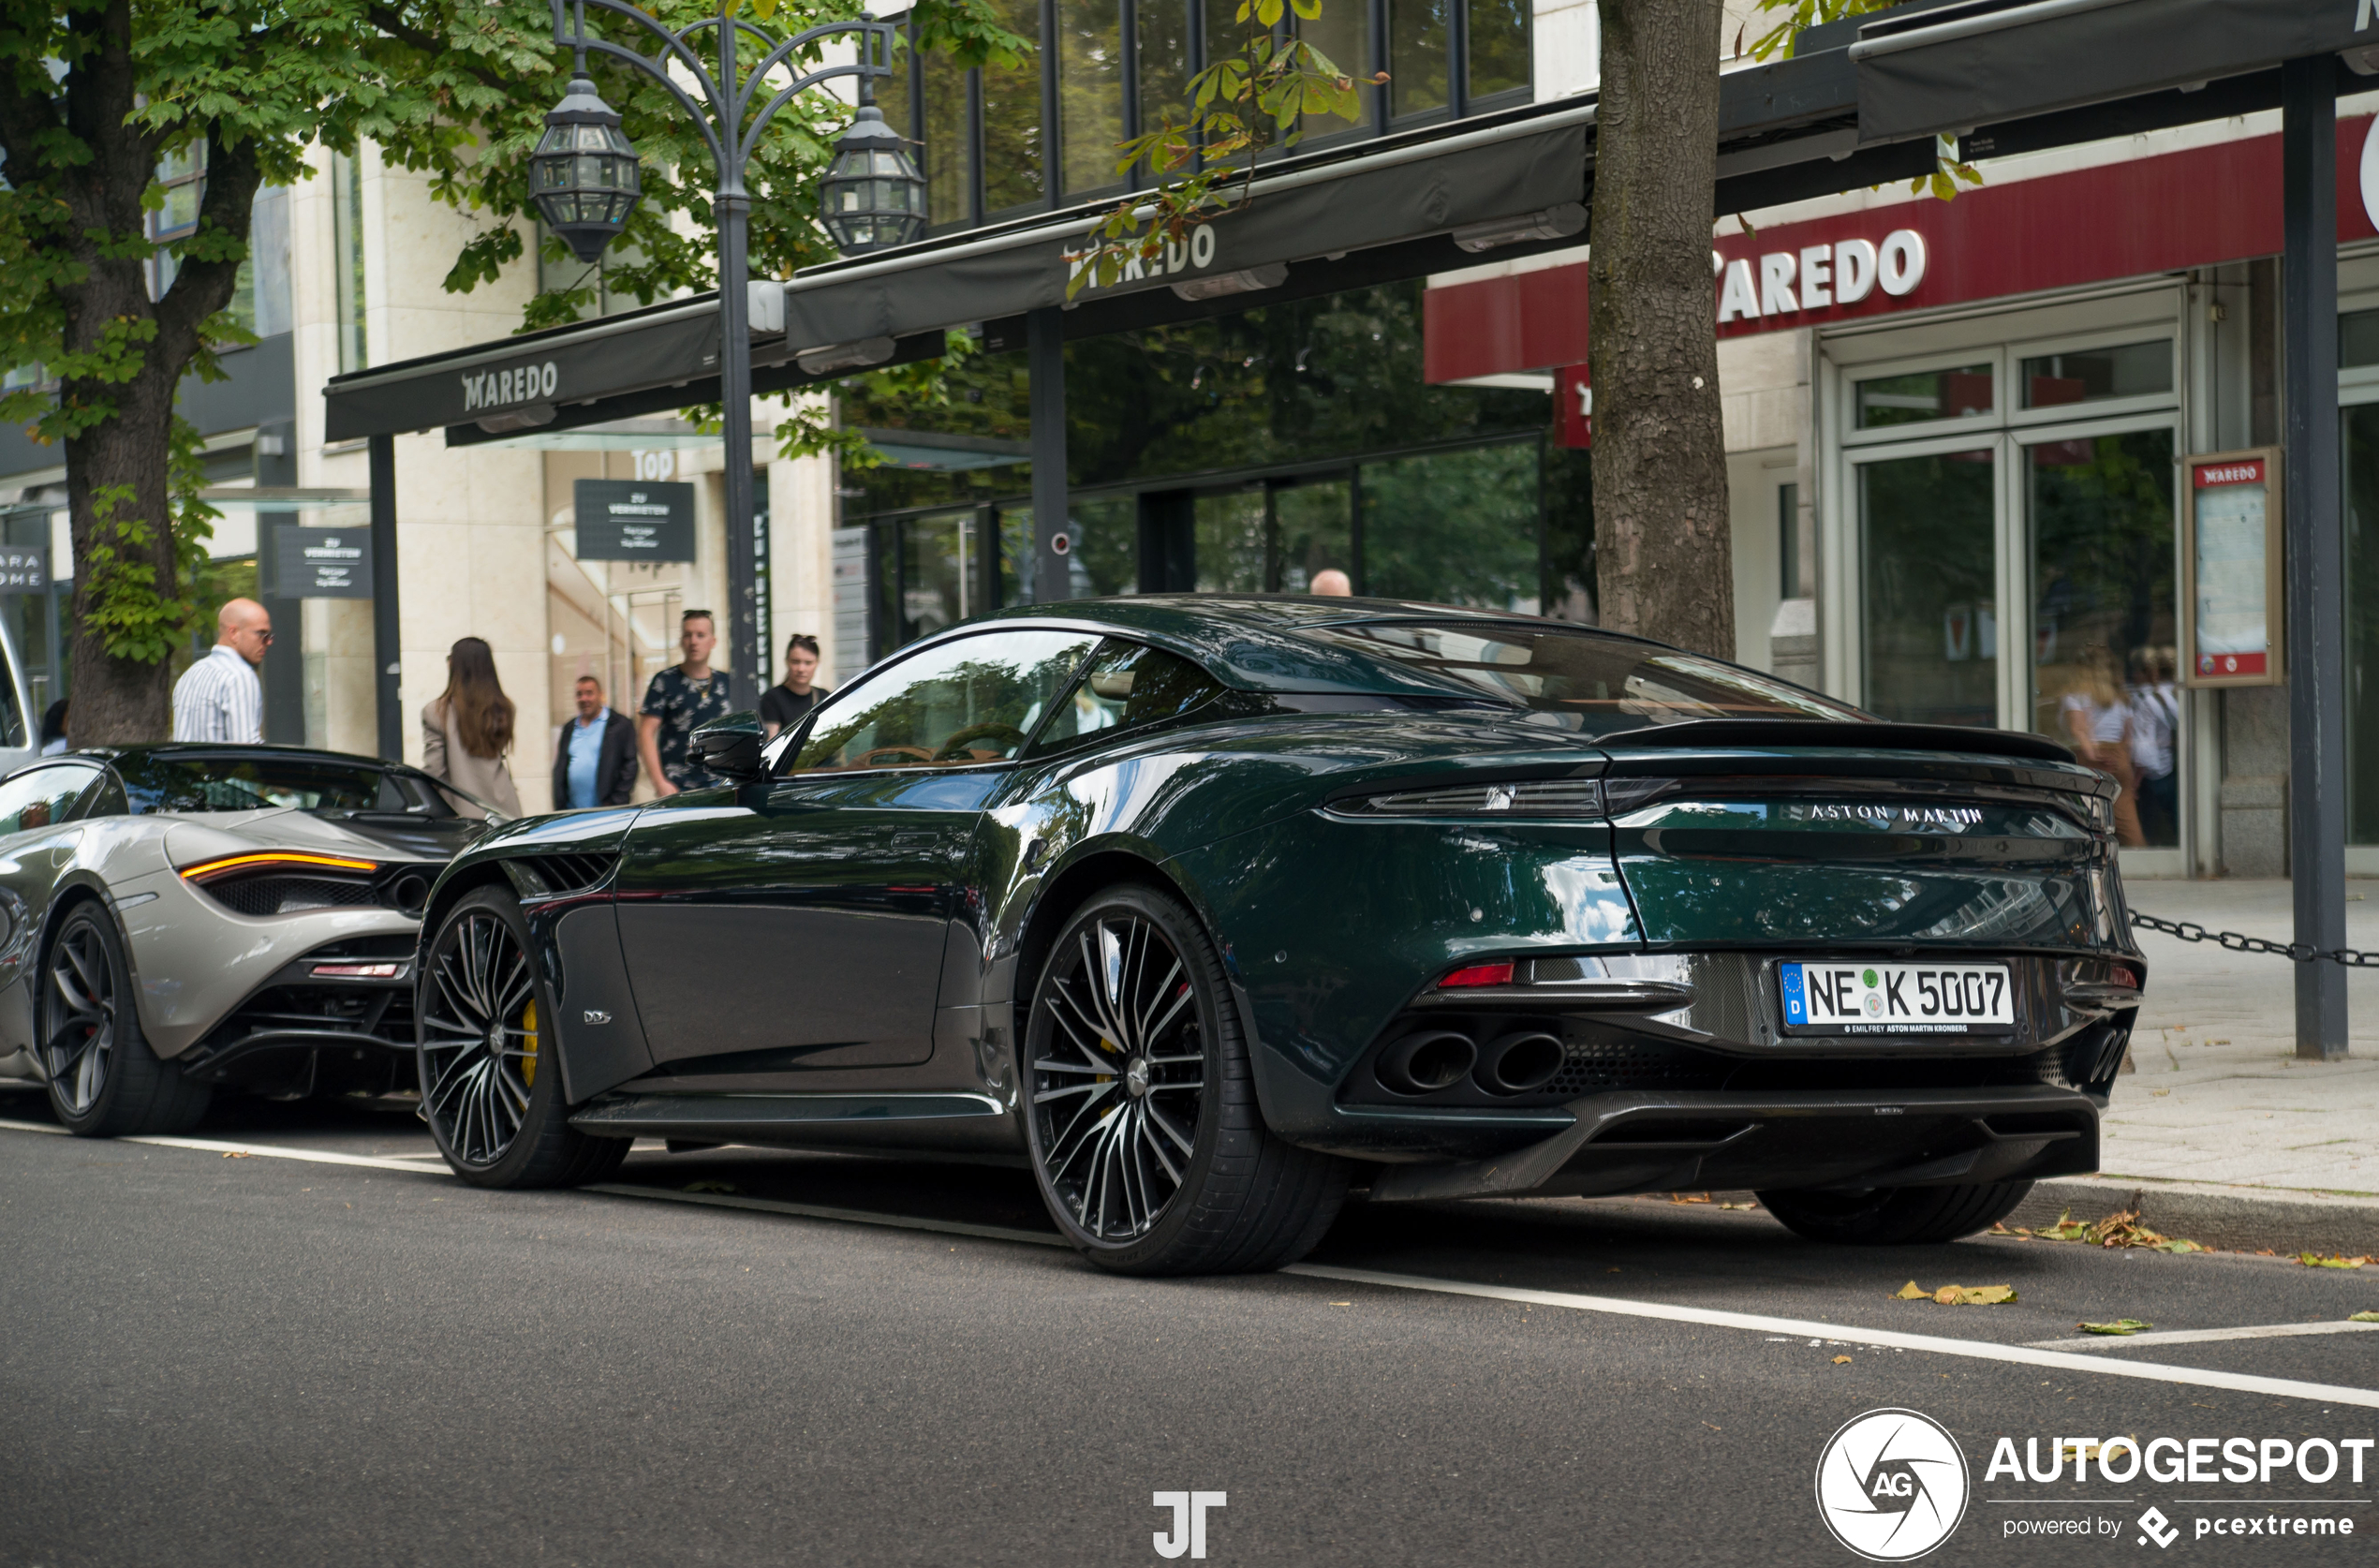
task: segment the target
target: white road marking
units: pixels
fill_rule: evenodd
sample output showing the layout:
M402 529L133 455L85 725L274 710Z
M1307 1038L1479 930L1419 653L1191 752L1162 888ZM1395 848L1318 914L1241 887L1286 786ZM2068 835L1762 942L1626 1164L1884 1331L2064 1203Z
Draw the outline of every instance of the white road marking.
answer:
M0 1118L0 1130L17 1131L61 1135L66 1135L66 1130L58 1125L35 1123Z
M2379 1329L2379 1323L2328 1321L2325 1322L2244 1326L2195 1330L2145 1331L2127 1336L2086 1336L2031 1342L2031 1348L2052 1350L2109 1350L2139 1345L2194 1343L2361 1332Z
M1481 1284L1299 1263L1283 1273L1405 1290L1491 1298L1615 1315L1844 1339L1871 1347L1913 1350L2076 1373L2134 1378L2379 1409L2379 1390L2369 1389L2079 1354L2022 1345L1906 1333L1627 1299Z
M431 1170L412 1161L393 1157L359 1156L264 1145L224 1142L170 1136L132 1136L119 1141L159 1146L247 1156L292 1160L327 1164L375 1168L446 1176L451 1175L443 1166Z
M659 1199L731 1208L788 1214L800 1217L924 1231L1057 1247L1070 1246L1062 1237L1048 1233L802 1204L729 1194L687 1191L611 1183L585 1186L581 1191L628 1197Z

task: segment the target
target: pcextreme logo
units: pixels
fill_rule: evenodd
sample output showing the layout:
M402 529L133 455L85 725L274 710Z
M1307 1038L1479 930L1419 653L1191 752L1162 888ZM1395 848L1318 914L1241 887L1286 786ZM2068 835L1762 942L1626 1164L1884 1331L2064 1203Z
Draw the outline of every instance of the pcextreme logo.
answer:
M1820 1514L1831 1532L1848 1550L1879 1563L1908 1561L1932 1551L1955 1531L1966 1510L1971 1487L1967 1463L1957 1442L1944 1428L1918 1412L1884 1408L1861 1414L1839 1429L1825 1444L1817 1466L1815 1487Z

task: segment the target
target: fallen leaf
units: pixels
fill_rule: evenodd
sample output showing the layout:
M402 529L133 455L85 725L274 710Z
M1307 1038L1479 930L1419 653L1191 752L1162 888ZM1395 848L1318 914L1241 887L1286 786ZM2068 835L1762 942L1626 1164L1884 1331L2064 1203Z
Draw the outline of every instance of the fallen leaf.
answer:
M226 1159L249 1158L251 1154L247 1151L225 1151L222 1157Z
M2379 1323L2379 1311L2360 1311L2351 1315L2348 1321L2361 1323Z
M2321 1267L2347 1269L2360 1268L2371 1260L2366 1256L2347 1257L2341 1254L2335 1254L2326 1257L2308 1251L2299 1254L2298 1260L2302 1265Z
M2090 1334L2110 1336L2127 1336L2153 1328L2153 1324L2146 1321L2127 1317L2101 1323L2082 1322L2076 1325L2079 1329Z
M1931 1294L1917 1284L1912 1279L1901 1290L1895 1294L1895 1298L1904 1300L1917 1300L1929 1299Z
M1953 1284L1944 1286L1933 1293L1932 1299L1938 1305L1991 1305L2011 1303L2018 1300L2017 1294L2013 1287L2005 1285L1965 1287Z
M733 1193L739 1190L731 1183L715 1180L700 1180L687 1184L683 1190L688 1192L702 1192Z
M1705 1421L1701 1423L1711 1430L1716 1431L1721 1431L1723 1428Z
M2057 1224L2033 1233L2039 1239L2086 1243L2110 1249L2139 1248L2180 1253L2208 1250L2200 1244L2165 1236L2141 1224L2141 1194L2136 1191L2128 1207L2093 1223L2073 1220L2069 1209L2062 1212Z
M1833 1364L1838 1365L1850 1364L1853 1360L1852 1356L1845 1354L1833 1357Z

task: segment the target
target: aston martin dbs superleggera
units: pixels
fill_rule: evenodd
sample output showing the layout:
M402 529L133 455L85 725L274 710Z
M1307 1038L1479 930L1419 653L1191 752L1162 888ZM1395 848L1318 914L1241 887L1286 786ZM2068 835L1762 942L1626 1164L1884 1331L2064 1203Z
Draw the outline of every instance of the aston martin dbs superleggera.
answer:
M288 1097L334 1091L410 1091L413 1084L412 961L421 912L443 863L486 826L485 806L416 770L358 756L286 747L158 745L80 752L44 760L0 779L0 1076L45 1081L53 1112L72 1132L102 1136L178 1131L195 1122L218 1087Z
M694 1143L969 1151L1027 1161L1064 1235L1104 1266L1151 1274L1275 1267L1315 1244L1352 1184L1378 1201L1753 1187L1781 1221L1810 1236L1875 1243L1949 1238L1989 1226L2042 1176L2090 1171L2146 972L2128 935L2110 829L2113 783L2038 735L1890 723L1752 670L1564 622L1396 601L1151 597L1022 609L955 628L900 651L763 749L746 719L699 736L724 785L647 806L520 822L494 831L447 869L425 918L418 1013L423 1101L451 1168L484 1186L596 1180L640 1134Z

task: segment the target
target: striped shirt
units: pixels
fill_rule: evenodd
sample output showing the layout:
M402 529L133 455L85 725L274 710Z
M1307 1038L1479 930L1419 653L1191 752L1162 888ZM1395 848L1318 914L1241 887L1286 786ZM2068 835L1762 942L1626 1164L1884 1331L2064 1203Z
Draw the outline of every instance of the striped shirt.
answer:
M178 681L173 690L173 741L261 743L262 688L257 671L232 646L216 644L206 657L194 663Z

